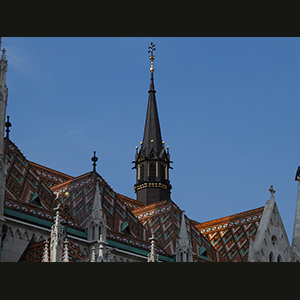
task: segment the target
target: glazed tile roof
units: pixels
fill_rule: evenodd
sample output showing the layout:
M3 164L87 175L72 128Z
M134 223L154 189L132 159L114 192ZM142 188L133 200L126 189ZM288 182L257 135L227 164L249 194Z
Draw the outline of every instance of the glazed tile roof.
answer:
M172 201L163 200L135 210L133 212L136 217L149 232L149 233L154 234L158 242L169 255L174 255L177 241L179 238L180 227L182 215L182 210ZM186 227L188 231L189 238L192 243L194 261L222 261L227 260L222 258L196 228L189 218L185 217L186 221ZM201 254L205 252L205 256Z
M35 242L31 240L21 256L19 260L19 262L42 262L44 250L44 240L42 241ZM68 246L69 262L74 262L79 261L85 259L85 255L81 252L80 248L77 246L71 241L69 241ZM49 252L50 254L50 249ZM62 253L63 255L63 250Z
M15 144L9 140L5 138L5 153L8 158L8 166L6 180L5 198L4 205L5 210L4 213L12 215L16 212L18 216L29 216L29 218L34 217L41 219L53 221L55 215L53 209L58 204L54 194L52 192L48 187L43 177L38 175L32 165L21 152ZM77 222L64 208L61 214L63 224L68 222L68 226L78 227Z
M254 241L255 237L262 215L264 207L260 207L255 209L254 209L229 216L197 224L195 226L200 232L220 254L224 258L232 262L246 262L248 259L249 244L250 240Z
M52 187L56 185L72 179L75 177L59 172L44 166L38 164L34 162L29 161L29 163L34 169L37 175L41 176L46 184L48 188Z
M173 201L162 201L145 206L138 201L117 193L111 188L101 175L95 172L89 172L77 177L73 177L28 161L14 143L6 138L5 147L5 152L8 158L9 165L6 178L5 205L5 214L11 216L27 215L31 221L36 219L48 221L48 227L53 224L54 216L53 208L57 205L57 201L61 202L63 210L61 213L62 225L67 225L83 232L82 237L86 235L85 230L90 212L92 207L95 194L97 178L99 182L102 206L107 222L107 240L139 249L148 251L150 246L149 239L151 235L155 235L159 254L169 257L173 257L180 230L182 211ZM197 222L186 217L186 227L192 244L194 261L246 261L248 256L249 240L254 239L259 223L263 209L263 207L253 210L214 220L202 223ZM34 243L31 247L38 249L38 244ZM126 223L127 232L122 231ZM64 194L68 191L69 195Z

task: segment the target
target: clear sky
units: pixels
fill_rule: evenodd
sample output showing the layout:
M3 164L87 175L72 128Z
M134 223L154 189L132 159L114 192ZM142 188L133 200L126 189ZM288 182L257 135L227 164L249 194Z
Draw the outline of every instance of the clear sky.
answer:
M300 38L207 38L147 37L143 38L59 37L30 38L4 37L1 44L7 51L8 66L7 83L9 91L7 112L13 125L10 137L28 159L44 166L75 176L91 171L93 151L97 151L98 161L97 170L116 192L134 198L135 170L131 170L136 147L142 139L146 112L150 79L150 63L147 51L151 40L156 44L154 82L163 140L169 148L174 169L169 172L172 186L172 200L192 219L203 222L263 206L270 197L269 190L271 183L276 191L275 196L288 236L291 242L298 187L294 179L297 168L300 163L300 128L299 123L300 101Z

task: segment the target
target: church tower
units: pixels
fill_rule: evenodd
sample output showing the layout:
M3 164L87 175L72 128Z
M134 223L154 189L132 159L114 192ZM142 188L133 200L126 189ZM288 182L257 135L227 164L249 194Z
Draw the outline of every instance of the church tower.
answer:
M8 93L8 89L6 83L6 78L7 68L8 62L6 58L6 51L3 47L0 62L0 220L3 219L4 211L4 202L5 186L6 170L6 166L7 168L4 152L4 133L5 121L7 102ZM1 38L0 36L0 51L1 49Z
M150 70L151 75L148 102L143 140L139 151L137 146L134 164L136 165L132 168L136 168L136 177L135 192L137 196L137 200L146 205L163 200L167 200L170 199L171 187L172 189L169 179L170 160L169 148L165 149L165 144L162 139L158 114L156 100L155 96L154 79L153 75L154 71L153 63L154 59L153 51L155 50L155 45L151 42L149 49L151 65Z

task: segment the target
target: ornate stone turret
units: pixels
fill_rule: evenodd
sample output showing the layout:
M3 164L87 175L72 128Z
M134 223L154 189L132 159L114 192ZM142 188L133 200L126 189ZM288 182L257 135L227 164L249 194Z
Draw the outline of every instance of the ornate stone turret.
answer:
M148 257L147 262L158 262L159 257L157 253L156 254L155 238L153 234L149 240L151 241L151 249L149 255L148 253Z
M169 150L165 151L165 144L162 139L158 114L155 94L153 73L154 69L153 65L154 57L153 53L155 45L151 42L149 49L151 65L150 70L151 74L149 94L145 125L143 139L140 150L136 146L136 152L134 164L136 165L132 168L136 168L136 178L135 191L137 196L137 200L146 205L163 200L169 200L172 187L169 180L169 176L170 162L171 164Z
M8 89L6 83L6 78L8 62L6 58L6 51L3 47L0 62L0 221L4 219L4 206L5 184L6 174L7 168L7 164L4 153L4 133L5 121L7 102L8 93ZM1 49L1 45L2 39L0 36L0 51Z
M63 232L60 220L60 216L59 211L61 210L60 206L60 202L57 207L54 209L56 212L55 222L53 226L52 224L51 230L51 234L50 251L50 262L61 262L62 252L62 238Z

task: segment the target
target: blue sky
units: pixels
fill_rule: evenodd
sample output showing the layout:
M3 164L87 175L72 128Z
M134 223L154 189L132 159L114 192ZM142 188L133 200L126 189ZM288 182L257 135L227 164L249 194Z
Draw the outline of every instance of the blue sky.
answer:
M262 206L270 197L269 188L272 183L276 191L275 198L290 240L292 236L294 216L298 189L294 177L300 161L300 129L299 125L300 97L300 38L294 38L184 37L103 38L99 37L43 37L3 37L1 46L7 49L8 68L7 83L9 90L7 113L13 125L9 136L29 160L76 177L93 169L91 159L94 149L99 157L97 170L116 192L134 198L135 170L131 170L135 149L142 139L146 112L150 79L150 63L147 51L151 40L156 44L154 67L155 88L163 139L170 148L171 158L174 162L170 175L172 190L172 198L189 217L200 222L214 219Z

